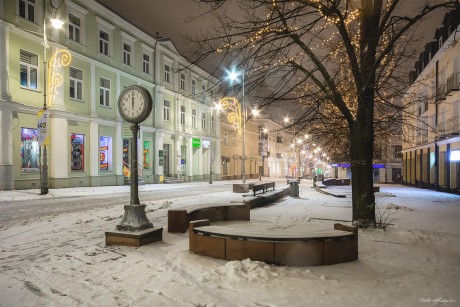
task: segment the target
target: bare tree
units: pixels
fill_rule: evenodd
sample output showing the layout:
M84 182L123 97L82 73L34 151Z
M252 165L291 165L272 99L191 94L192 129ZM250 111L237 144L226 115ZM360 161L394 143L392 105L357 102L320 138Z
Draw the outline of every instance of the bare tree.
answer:
M302 127L318 137L328 135L334 138L339 146L348 146L349 150L345 151L351 162L353 223L361 227L375 225L375 200L373 190L372 160L375 134L385 136L393 127L392 122L400 121L403 111L401 105L391 100L408 85L404 78L409 70L410 58L414 56L413 43L416 39L414 26L434 10L451 7L458 1L347 0L195 0L210 5L209 13L214 16L215 25L202 36L193 39L199 46L196 62L218 53L223 64L231 58L246 72L247 91L263 88L260 98L263 106L284 103L295 103L299 106L296 112L296 127ZM239 7L239 13L230 16L227 9L231 4ZM410 10L404 10L403 4L410 4Z

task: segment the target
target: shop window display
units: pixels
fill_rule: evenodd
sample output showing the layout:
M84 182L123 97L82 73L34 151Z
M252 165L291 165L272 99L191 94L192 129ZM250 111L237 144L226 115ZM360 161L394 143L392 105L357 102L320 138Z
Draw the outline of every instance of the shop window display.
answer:
M78 134L71 134L71 170L74 171L84 171L84 135Z
M38 133L37 129L21 128L21 173L32 173L39 172L39 164L38 166L39 158Z

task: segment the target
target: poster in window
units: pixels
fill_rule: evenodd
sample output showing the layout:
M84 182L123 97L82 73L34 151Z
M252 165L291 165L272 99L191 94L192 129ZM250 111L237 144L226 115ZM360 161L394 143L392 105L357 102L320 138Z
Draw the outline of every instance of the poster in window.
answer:
M38 133L37 129L25 128L21 128L21 173L32 173L40 171L38 165L39 157Z
M149 141L144 141L143 152L143 168L145 169L149 169Z
M84 135L80 134L71 134L71 170L74 171L84 171Z
M101 136L100 139L100 171L108 171L109 169L109 155L108 157L109 151L109 142L110 138L109 137Z

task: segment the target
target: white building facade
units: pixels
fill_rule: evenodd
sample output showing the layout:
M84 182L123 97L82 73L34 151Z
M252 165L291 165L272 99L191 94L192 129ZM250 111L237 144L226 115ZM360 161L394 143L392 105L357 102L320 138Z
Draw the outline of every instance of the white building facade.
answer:
M411 72L410 76L412 84L404 97L404 104L408 110L404 125L403 162L403 184L454 193L460 193L460 128L459 124L460 108L460 87L459 83L460 65L460 45L457 43L460 17L460 7L446 14L441 27L437 30L433 41L427 44L415 66L415 71Z

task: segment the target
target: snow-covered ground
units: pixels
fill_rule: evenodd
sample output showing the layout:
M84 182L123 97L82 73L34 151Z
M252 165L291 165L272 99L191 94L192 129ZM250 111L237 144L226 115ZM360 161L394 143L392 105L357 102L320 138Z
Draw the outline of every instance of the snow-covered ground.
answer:
M7 306L425 306L460 306L460 196L400 186L382 185L381 192L375 195L381 212L391 212L391 224L386 231L376 229L359 231L359 260L351 263L316 267L281 267L250 260L228 262L188 253L188 234L169 234L164 228L163 241L138 248L106 246L104 232L115 228L123 213L123 206L118 206L20 221L0 227L0 306ZM252 227L256 224L272 229L332 229L334 220L351 221L351 204L350 187L328 188L339 193L347 194L347 198L336 198L316 192L309 182L300 185L300 198L285 198L271 206L251 210L251 222L232 222L232 227ZM227 192L188 197L173 195L167 201L147 202L147 217L156 225L167 226L167 209L206 202L241 200L242 196L231 192ZM93 188L53 190L53 198L73 193L113 193L124 191L125 187ZM35 199L40 196L30 191L0 192L0 202L13 199ZM167 184L155 187L167 189Z

